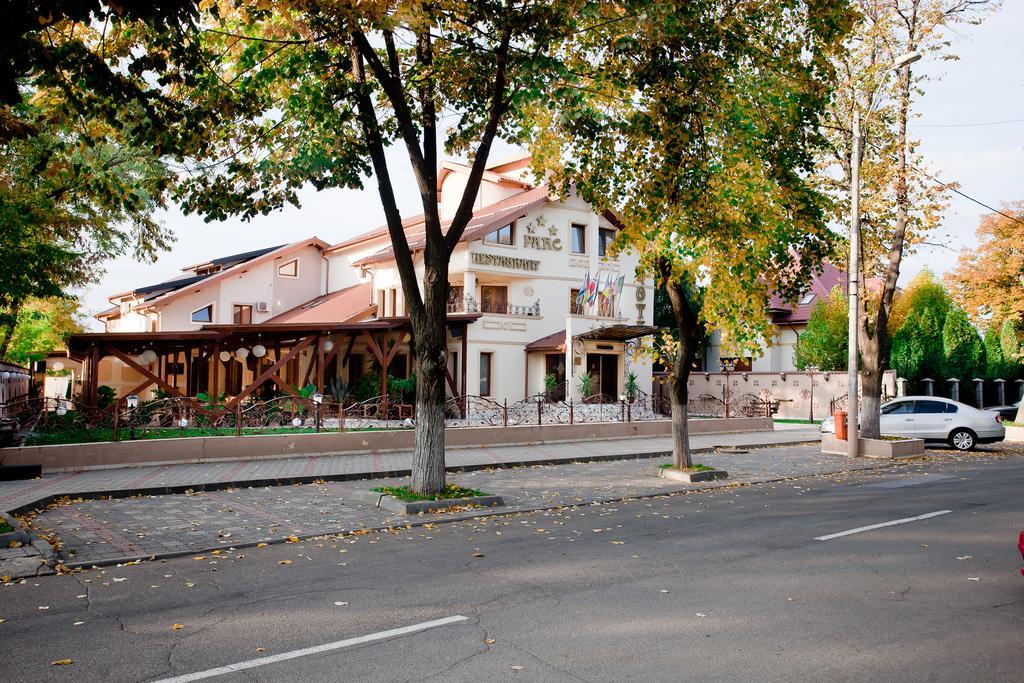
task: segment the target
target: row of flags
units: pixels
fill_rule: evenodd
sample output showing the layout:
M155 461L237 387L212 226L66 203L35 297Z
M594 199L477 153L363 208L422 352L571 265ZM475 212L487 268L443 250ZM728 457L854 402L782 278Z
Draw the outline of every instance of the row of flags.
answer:
M618 315L618 296L623 291L625 276L610 272L603 279L600 270L592 278L588 270L579 290L575 303L577 314L609 316Z

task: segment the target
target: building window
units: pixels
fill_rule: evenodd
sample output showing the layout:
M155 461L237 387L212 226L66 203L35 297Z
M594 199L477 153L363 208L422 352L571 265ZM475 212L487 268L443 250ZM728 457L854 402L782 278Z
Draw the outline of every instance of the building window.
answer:
M802 295L799 301L799 305L807 305L811 303L815 298L815 293L812 291L808 291Z
M492 353L488 352L480 352L480 396L491 396L491 379Z
M461 285L449 285L448 299L447 304L447 310L449 313L460 312L464 312L464 287Z
M581 290L577 288L570 289L569 304L569 308L570 314L580 314L582 310L582 302L578 301Z
M233 306L233 323L236 324L247 325L252 323L252 311L253 307L250 305L236 305Z
M514 222L500 228L485 235L483 239L485 243L506 245L511 246L514 244Z
M486 313L497 313L502 314L507 313L508 307L507 291L507 286L481 286L481 312Z
M204 307L191 312L191 321L194 323L213 323L213 303Z
M606 255L608 249L614 240L617 234L616 230L609 228L599 228L598 255L602 257Z
M586 254L586 225L573 223L570 230L571 238L571 252L575 254Z
M283 263L278 266L277 271L279 277L288 278L297 278L299 266L298 259L293 259L284 263Z
M397 317L398 313L398 304L397 289L390 289L390 304L391 316Z

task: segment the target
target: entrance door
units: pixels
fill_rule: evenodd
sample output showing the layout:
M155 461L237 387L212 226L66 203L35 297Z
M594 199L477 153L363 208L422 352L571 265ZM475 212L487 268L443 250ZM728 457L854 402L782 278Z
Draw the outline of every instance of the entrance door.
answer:
M605 400L616 401L618 393L618 356L614 354L594 353L587 353L587 372L591 376L594 393L598 393L604 396Z
M554 375L557 384L549 399L556 401L565 401L565 358L564 354L547 354L545 357L545 376Z

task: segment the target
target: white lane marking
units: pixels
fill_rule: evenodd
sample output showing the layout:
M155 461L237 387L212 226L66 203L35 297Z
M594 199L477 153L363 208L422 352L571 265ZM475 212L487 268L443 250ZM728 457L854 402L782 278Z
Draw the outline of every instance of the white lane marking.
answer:
M823 541L867 531L911 522L930 518L950 513L952 510L941 510L912 517L895 520L853 529L819 537L815 537L814 540Z
M311 647L258 658L203 671L160 680L156 683L184 683L200 680L315 654L331 651L362 644L375 642L451 624L467 621L468 617L460 615L453 616L334 642Z

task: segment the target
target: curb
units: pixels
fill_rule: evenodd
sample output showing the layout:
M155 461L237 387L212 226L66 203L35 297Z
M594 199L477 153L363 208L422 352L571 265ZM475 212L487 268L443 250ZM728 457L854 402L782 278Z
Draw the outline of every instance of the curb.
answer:
M880 463L872 467L842 470L791 477L778 477L754 481L742 482L721 480L722 484L693 487L683 487L656 492L596 499L588 502L571 505L554 504L512 509L481 508L471 513L458 514L443 518L407 520L392 524L322 532L293 536L301 542L332 536L342 536L355 533L376 533L458 522L555 510L562 510L648 499L717 491L728 488L747 487L791 481L797 481L819 477L849 474L892 468L907 464L903 461ZM208 553L234 551L255 547L261 544L272 545L292 543L287 536L276 538L269 538L226 546L218 546L154 554L125 556L94 561L64 561L64 567L87 569L148 561L163 560Z
M250 488L314 483L320 481L354 481L372 479L399 478L411 476L411 468L381 471L337 474L306 475L287 477L253 479L125 489L102 490L81 492L64 492L44 495L32 501L7 509L9 514L20 514L34 511L62 498L90 500L127 498L136 496L173 495L189 492L219 491L231 488ZM451 473L545 465L553 466L608 461L638 459L653 459L671 456L671 450L662 450L634 453L585 456L563 460L537 459L447 467L445 471ZM782 446L796 446L818 443L818 440L798 440L767 444L741 444L731 446L727 448L766 448ZM710 453L724 447L717 446L691 449L691 453Z

